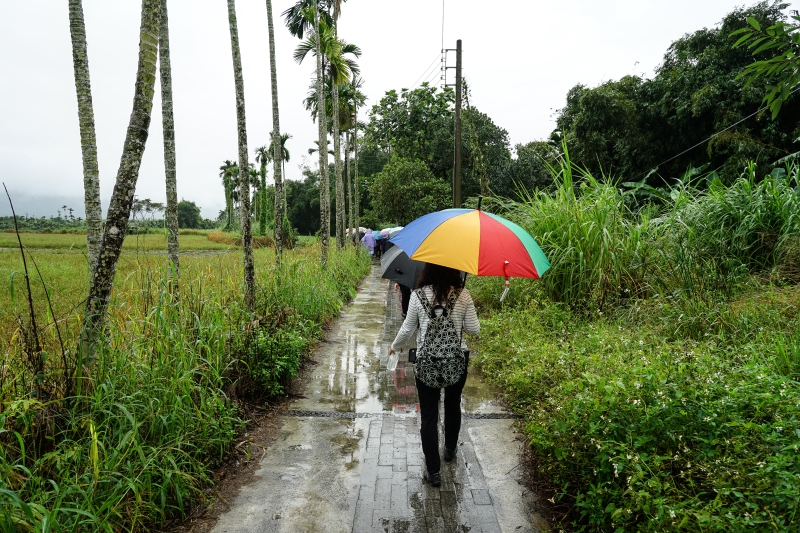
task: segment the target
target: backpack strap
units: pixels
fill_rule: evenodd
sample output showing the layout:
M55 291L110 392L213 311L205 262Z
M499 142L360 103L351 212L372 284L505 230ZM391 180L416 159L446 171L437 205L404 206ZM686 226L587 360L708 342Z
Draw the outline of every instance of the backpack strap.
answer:
M426 314L432 319L435 315L434 306L431 305L426 296L423 290L421 288L414 291L417 295L417 296L421 303Z
M450 292L447 303L447 307L444 312L445 316L449 315L452 311L462 291L462 288L458 288ZM463 320L461 327L459 330L459 346L461 345L461 341L463 334Z
M421 303L426 314L431 318L435 318L435 311L437 307L443 310L443 316L447 317L451 314L456 302L461 294L462 288L457 288L449 293L446 304L443 306L440 304L432 305L428 300L422 288L414 290L417 295Z

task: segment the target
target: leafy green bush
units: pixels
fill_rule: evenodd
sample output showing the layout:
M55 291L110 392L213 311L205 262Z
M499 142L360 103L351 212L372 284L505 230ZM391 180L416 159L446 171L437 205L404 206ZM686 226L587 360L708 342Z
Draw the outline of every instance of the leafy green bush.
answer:
M262 330L258 332L250 348L252 352L249 356L251 360L256 361L255 366L249 370L262 391L270 396L283 394L285 387L291 379L297 376L303 357L307 353L312 341L320 334L303 331L304 327L300 326L295 328L289 327L280 328L272 332Z
M800 426L797 415L800 404L800 384L780 368L788 362L797 370L800 343L797 318L769 324L767 315L745 327L746 317L740 325L752 342L729 344L723 337L711 336L702 342L672 338L653 325L628 329L628 321L584 321L558 305L543 304L532 310L508 309L483 320L478 360L486 372L504 386L514 407L526 416L525 432L539 458L539 472L561 489L551 496L575 506L580 531L671 531L680 529L710 531L747 531L762 527L783 531L796 531L800 518L796 514L800 500ZM767 341L779 334L781 341Z
M556 190L502 205L503 211L535 236L553 265L541 281L513 280L509 299L499 304L497 280L471 279L469 283L483 322L476 362L506 390L511 405L525 416L525 433L537 456L537 474L553 483L551 502L573 510L569 524L579 531L797 531L800 527L800 422L800 286L789 286L800 270L795 256L800 236L797 171L794 167L756 181L753 166L728 187L714 179L704 191L685 181L657 195L661 203L629 210L625 193L579 169L579 185L574 185L571 164L567 153L558 168L553 168ZM778 279L783 285L765 285L769 279Z

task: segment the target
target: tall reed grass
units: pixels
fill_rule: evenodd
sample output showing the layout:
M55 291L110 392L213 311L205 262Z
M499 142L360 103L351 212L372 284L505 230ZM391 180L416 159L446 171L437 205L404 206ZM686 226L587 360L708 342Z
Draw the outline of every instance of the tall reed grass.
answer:
M522 202L501 204L504 213L535 235L552 266L540 282L515 282L504 305L486 301L492 280L470 280L483 323L476 358L486 374L504 387L511 405L525 416L525 433L536 454L535 473L552 484L543 492L565 522L556 526L586 532L743 531L797 531L800 526L800 463L797 459L800 436L796 413L800 400L800 261L796 258L800 236L797 167L791 167L757 178L752 165L729 187L710 176L706 181L684 179L670 189L654 194L652 203L637 201L635 191L620 190L615 183L572 167L567 151L559 166L553 168L554 190L530 195Z
M321 333L322 325L333 318L369 267L369 259L350 250L331 252L328 271L320 270L317 249L310 247L284 254L283 267L275 267L272 251L261 250L256 254L260 307L255 321L241 306L241 259L239 254L188 256L182 261L180 297L175 303L168 289L166 264L162 256L125 255L121 261L110 310L107 341L87 377L82 397L64 396L64 380L74 362L73 348L80 322L80 290L72 286L76 271L69 267L59 273L48 261L44 277L54 292L66 286L76 300L59 299L53 318L41 317L46 358L45 397L30 397L32 377L22 358L24 319L3 340L0 398L0 531L143 531L187 512L213 481L212 472L229 451L244 424L235 400L239 392L266 397L280 392L292 373L286 374L258 349L247 351L243 347L267 343L283 362L297 368ZM61 325L64 354L52 329L55 322ZM285 342L286 338L298 339L302 346ZM79 265L81 257L69 258Z

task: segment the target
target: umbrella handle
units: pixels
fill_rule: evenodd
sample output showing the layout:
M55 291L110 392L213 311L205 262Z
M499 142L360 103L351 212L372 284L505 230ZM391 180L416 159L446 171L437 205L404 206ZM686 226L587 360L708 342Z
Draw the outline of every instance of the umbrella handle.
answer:
M502 293L499 301L502 302L506 296L509 291L509 279L507 276L505 279L505 287Z

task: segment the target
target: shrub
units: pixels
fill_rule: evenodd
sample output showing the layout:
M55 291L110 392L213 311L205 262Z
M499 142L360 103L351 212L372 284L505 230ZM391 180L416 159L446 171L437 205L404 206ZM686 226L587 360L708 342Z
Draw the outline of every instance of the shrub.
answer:
M574 507L579 531L676 531L680 529L710 531L746 531L764 527L786 532L797 530L800 493L800 463L797 451L800 441L797 408L800 404L800 384L790 376L797 371L800 342L797 317L769 323L769 312L746 328L744 324L759 312L742 313L739 325L750 342L731 344L724 337L710 336L703 342L667 338L657 329L646 327L628 328L628 322L583 321L558 305L544 304L531 311L509 309L483 320L478 359L486 372L505 387L513 406L526 416L525 432L539 458L538 473L560 488L547 496Z

